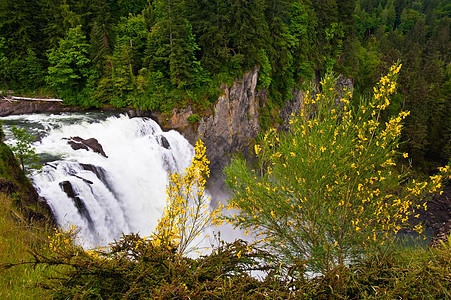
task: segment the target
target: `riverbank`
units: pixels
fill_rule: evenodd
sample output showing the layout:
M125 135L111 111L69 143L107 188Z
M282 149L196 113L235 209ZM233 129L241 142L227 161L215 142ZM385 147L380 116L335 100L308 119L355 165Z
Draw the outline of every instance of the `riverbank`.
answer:
M51 113L74 112L78 112L88 110L82 107L68 106L62 104L62 102L58 101L36 100L30 101L22 99L16 100L10 97L0 97L0 117L3 117L11 115L29 114L36 113Z

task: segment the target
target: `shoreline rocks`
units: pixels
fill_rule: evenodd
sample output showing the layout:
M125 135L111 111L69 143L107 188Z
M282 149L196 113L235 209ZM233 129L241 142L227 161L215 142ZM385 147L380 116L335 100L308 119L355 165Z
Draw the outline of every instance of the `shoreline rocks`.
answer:
M38 113L52 113L75 112L85 111L88 109L79 107L66 106L59 102L35 101L26 101L22 100L12 101L6 98L0 98L0 117L12 115L16 115Z

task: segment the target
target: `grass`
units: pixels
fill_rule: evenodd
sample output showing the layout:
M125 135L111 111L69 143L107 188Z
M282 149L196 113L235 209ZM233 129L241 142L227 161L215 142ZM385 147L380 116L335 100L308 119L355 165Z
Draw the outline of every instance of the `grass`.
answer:
M30 261L32 257L28 250L35 248L41 248L44 244L48 234L46 228L42 227L37 227L27 223L19 211L13 206L12 201L8 196L0 193L0 264L11 263L18 263L24 261ZM0 299L39 299L48 298L46 292L42 289L38 287L37 283L43 280L44 276L50 275L51 269L47 268L43 265L38 265L34 267L30 264L24 264L8 269L0 269Z

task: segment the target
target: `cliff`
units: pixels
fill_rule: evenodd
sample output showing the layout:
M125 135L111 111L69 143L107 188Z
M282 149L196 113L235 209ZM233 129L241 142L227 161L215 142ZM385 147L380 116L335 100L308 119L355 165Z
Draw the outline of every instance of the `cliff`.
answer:
M204 112L199 121L194 124L189 123L188 118L195 113L190 106L184 109L174 109L170 118L159 113L130 110L128 116L145 116L154 118L165 130L176 129L193 145L197 139L201 138L205 143L207 150L207 156L211 162L210 167L212 174L222 174L222 169L227 165L234 154L239 153L243 154L245 158L252 159L253 155L250 150L251 143L261 130L259 122L259 112L267 100L267 94L265 90L257 91L259 68L257 67L244 74L242 78L236 79L231 87L225 85L221 86L222 94L213 105L211 111ZM286 101L284 106L279 113L279 118L283 122L278 126L278 130L288 130L291 115L299 112L303 106L305 91L292 89L292 99ZM341 90L345 87L352 90L353 86L351 80L340 75L337 80L337 89Z
M193 145L198 138L203 140L207 149L207 157L211 161L210 168L213 174L220 174L222 169L230 160L235 153L243 153L246 157L250 157L249 148L252 141L260 131L259 118L259 110L260 96L256 90L259 68L255 68L244 74L242 78L236 80L231 87L225 85L220 88L222 92L211 108L202 114L199 121L193 124L188 121L188 118L195 113L190 106L184 109L174 109L171 116L168 117L160 113L136 111L137 110L129 110L128 113L130 117L140 116L153 117L165 130L174 129L178 131Z

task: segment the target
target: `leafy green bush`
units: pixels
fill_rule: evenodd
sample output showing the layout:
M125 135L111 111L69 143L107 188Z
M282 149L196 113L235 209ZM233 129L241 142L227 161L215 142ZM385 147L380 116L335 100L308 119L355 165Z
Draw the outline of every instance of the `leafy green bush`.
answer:
M86 251L78 247L60 247L55 249L53 254L45 256L37 251L34 252L36 263L54 266L66 266L67 268L59 277L51 278L44 282L44 287L52 291L54 299L98 298L119 299L145 299L150 298L167 299L182 298L200 299L211 298L229 299L234 296L243 297L270 295L278 288L285 294L289 293L278 279L272 278L263 283L249 275L249 270L263 270L272 268L259 262L263 257L270 258L269 254L262 251L248 251L248 245L240 240L230 244L222 244L210 255L201 257L196 260L178 256L174 248L168 248L164 245L155 246L151 239L144 239L134 234L122 237L119 241L111 244L108 250L99 249Z
M200 121L201 117L197 114L194 114L188 117L188 122L192 124L196 123L196 122Z
M34 136L27 133L26 129L22 128L18 128L12 125L11 131L13 135L16 140L16 144L10 148L12 150L19 161L22 168L25 172L25 164L26 164L32 167L38 167L35 165L30 165L38 162L38 157L32 144L34 140Z

